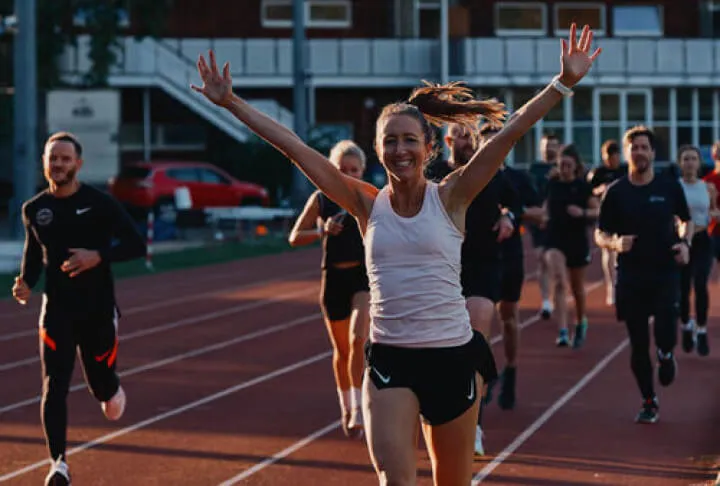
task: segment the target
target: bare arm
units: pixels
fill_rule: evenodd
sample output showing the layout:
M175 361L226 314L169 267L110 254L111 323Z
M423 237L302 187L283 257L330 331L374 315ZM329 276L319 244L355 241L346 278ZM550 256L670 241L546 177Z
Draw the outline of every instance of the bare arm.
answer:
M354 216L366 222L373 200L379 190L372 185L345 175L324 156L304 143L295 133L273 119L253 107L233 93L228 62L224 65L222 73L218 70L213 50L209 54L210 66L201 55L197 63L199 73L204 83L202 87L190 86L196 91L201 93L218 106L225 108L257 134L286 156L325 194Z
M598 198L594 197L590 197L587 202L588 207L585 211L585 217L588 218L594 219L599 216L599 212L600 204Z
M600 230L596 228L594 235L595 243L601 248L613 251L617 251L618 250L617 246L618 240L615 235L611 235Z
M303 210L291 231L288 239L289 243L292 247L307 245L315 242L322 238L322 226L318 224L320 216L319 199L317 191L308 200Z
M551 85L549 85L516 112L499 132L472 157L467 164L448 177L449 200L452 207L458 206L466 207L487 184L496 172L516 142L538 121L542 118L562 99L563 95ZM578 43L575 23L570 30L569 44L564 39L562 43L560 83L571 89L588 71L600 52L600 48L591 55L589 53L593 35L586 25L583 30Z

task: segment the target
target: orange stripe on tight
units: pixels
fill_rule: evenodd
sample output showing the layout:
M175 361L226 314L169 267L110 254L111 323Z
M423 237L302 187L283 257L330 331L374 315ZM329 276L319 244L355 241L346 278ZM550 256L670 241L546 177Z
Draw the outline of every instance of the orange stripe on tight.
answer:
M40 328L40 335L42 340L51 350L56 351L56 347L57 347L55 342L47 333L46 329L44 328Z
M108 367L112 367L117 357L117 354L119 343L117 336L116 336L114 345L112 350L108 359Z

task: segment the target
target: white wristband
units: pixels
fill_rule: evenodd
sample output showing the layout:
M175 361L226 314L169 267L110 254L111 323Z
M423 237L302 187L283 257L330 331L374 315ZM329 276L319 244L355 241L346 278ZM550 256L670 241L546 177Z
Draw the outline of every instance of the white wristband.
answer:
M561 83L558 75L552 79L551 84L552 87L561 94L566 97L573 96L574 91L570 88Z

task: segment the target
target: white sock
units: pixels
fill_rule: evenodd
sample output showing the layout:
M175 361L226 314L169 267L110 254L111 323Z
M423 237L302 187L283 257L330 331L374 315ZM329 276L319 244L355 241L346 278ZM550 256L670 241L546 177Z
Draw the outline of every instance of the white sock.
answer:
M695 323L693 319L690 319L687 323L683 324L683 330L693 330L695 326Z
M350 388L351 395L351 406L353 410L362 408L362 393L360 388L352 387Z
M549 299L544 299L542 303L542 309L545 310L551 311L552 309L552 305Z
M337 390L340 406L343 413L349 412L349 406L351 402L350 390L343 390L339 388Z
M706 326L698 326L696 330L696 333L699 334L705 334L707 333L707 329Z

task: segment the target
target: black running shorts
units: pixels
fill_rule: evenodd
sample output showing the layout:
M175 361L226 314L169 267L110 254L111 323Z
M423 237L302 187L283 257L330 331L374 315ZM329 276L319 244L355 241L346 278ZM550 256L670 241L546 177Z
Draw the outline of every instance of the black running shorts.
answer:
M446 348L407 348L368 342L366 346L367 370L370 378L375 387L380 390L391 388L409 388L416 396L419 402L421 415L424 421L431 425L441 425L459 417L473 405L478 395L475 380L475 374L480 373L486 383L497 379L497 371L492 351L481 333L473 330L473 337L466 345Z
M519 302L524 282L524 262L522 256L519 258L506 259L502 261L501 274L500 301L514 303Z
M338 321L348 319L352 311L352 300L354 295L359 292L369 292L369 284L367 275L364 264L359 266L343 269L328 267L322 271L320 298L321 307L323 312L330 321Z
M501 266L499 261L487 260L478 260L464 259L462 263L461 278L462 291L464 297L483 297L495 303L500 300Z

